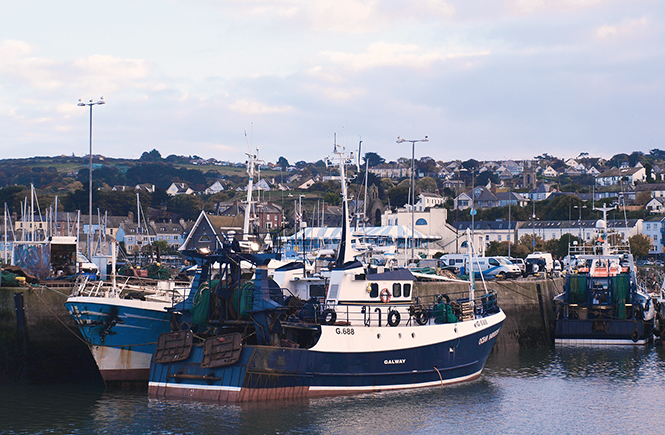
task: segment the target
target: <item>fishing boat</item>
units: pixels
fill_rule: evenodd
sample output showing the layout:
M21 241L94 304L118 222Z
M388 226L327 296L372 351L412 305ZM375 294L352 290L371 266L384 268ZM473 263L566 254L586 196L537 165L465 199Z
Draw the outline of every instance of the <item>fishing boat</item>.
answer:
M330 273L324 298L299 302L267 275L268 254L243 254L226 248L209 255L190 253L202 266L189 299L173 309L175 330L160 336L150 369L149 396L156 398L187 398L225 402L238 402L338 395L437 386L474 379L479 376L506 316L497 304L496 292L489 290L476 299L473 280L466 293L459 295L416 296L414 290L415 276L407 269L372 269L353 258L350 252L350 233L347 201L343 200L342 235L335 262ZM256 271L252 280L243 280L239 266L241 260L256 263ZM216 263L224 265L217 275L209 265ZM340 176L344 180L344 159L340 157ZM342 195L345 199L346 186L343 180Z
M655 321L655 310L651 298L644 288L638 284L635 263L628 244L619 243L618 238L607 232L606 212L612 208L603 207L595 210L603 211L603 219L598 220L593 244L571 247L570 257L575 259L567 262L568 266L563 292L555 297L556 321L554 336L556 345L643 345L652 340Z
M125 277L114 277L110 282L100 281L89 281L87 276L79 277L65 305L89 347L103 379L106 383L146 382L148 378L151 358L155 348L156 338L162 333L170 331L171 314L167 309L184 300L190 289L190 283L167 280L155 280Z
M170 279L170 273L163 267L155 264L153 278L149 277L148 272L153 267L143 270L146 274L126 276L116 274L116 260L119 249L116 239L112 238L108 241L111 260L112 273L108 280L92 281L89 274L81 274L75 282L72 292L65 305L90 349L103 380L107 383L146 383L149 375L150 362L157 338L160 334L170 330L171 313L167 309L184 300L187 296L191 287L190 281L178 281ZM137 214L139 225L141 221L141 209L137 193Z

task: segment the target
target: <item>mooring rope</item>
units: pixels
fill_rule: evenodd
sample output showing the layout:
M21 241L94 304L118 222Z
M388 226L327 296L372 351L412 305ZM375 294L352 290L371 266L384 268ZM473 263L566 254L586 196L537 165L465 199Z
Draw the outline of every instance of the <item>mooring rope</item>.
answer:
M90 346L87 341L81 337L78 333L74 331L59 318L59 317L43 299L36 291L36 287L27 287L42 303L48 310L56 319L56 320L70 332L78 339L84 343L85 343L88 348ZM53 291L57 294L67 297L67 296L48 287L43 285L39 288Z
M443 381L442 376L439 370L436 366L432 367L435 369L438 374L440 378L441 383L441 387L442 389L444 388L444 384Z

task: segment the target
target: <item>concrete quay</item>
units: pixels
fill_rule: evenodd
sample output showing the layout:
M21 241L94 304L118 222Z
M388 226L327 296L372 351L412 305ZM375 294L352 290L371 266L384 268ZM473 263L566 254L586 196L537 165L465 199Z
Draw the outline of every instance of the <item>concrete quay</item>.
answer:
M0 383L6 384L17 383L33 383L40 384L91 381L102 381L87 345L82 339L78 330L64 304L72 289L71 286L54 289L41 286L32 287L0 287Z
M498 305L506 313L506 319L492 351L498 352L549 346L553 345L554 312L553 297L562 292L564 282L564 278L528 278L526 279L500 280L486 281L487 288L496 290L498 297ZM415 286L414 295L420 296L444 294L453 295L468 294L469 287L467 283L429 282L418 282ZM476 298L484 291L482 281L476 281Z

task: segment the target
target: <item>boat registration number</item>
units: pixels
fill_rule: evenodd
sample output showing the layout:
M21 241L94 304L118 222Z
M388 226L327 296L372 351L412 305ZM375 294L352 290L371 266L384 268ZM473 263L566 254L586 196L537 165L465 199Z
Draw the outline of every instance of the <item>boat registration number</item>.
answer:
M354 335L355 331L354 332L354 328L336 328L336 333L340 335Z

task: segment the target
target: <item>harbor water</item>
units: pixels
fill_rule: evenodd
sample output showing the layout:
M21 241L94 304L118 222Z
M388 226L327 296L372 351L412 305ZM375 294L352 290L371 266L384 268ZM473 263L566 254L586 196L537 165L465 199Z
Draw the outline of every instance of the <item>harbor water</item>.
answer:
M662 432L659 405L665 386L665 351L661 346L629 347L595 348L544 348L492 353L480 378L471 382L449 386L407 391L285 402L267 402L236 405L149 399L147 389L106 389L98 383L71 383L52 385L16 385L0 387L0 433L21 434L360 434L520 433L594 434L657 433Z

